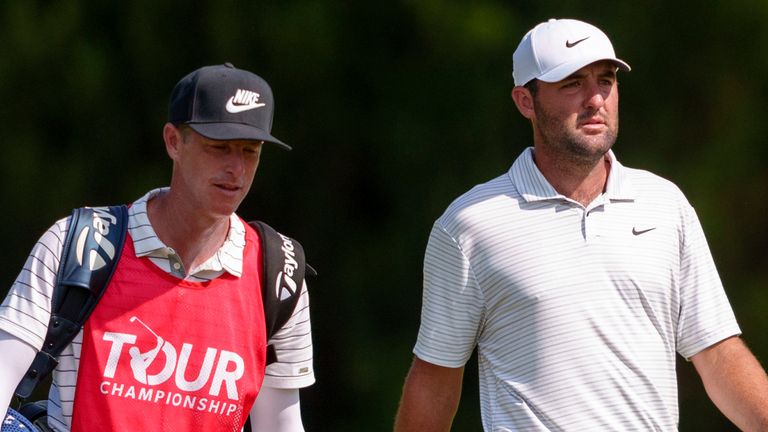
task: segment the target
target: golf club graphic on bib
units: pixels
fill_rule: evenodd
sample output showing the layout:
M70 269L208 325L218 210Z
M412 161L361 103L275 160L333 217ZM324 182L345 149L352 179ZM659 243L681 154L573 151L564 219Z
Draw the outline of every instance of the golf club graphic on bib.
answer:
M176 353L172 346L166 342L142 321L134 316L130 318L130 322L138 322L157 338L157 343L156 347L144 353L140 352L138 347L134 346L129 349L129 354L131 358L130 365L136 379L143 384L154 385L161 383L168 379L171 375L176 358ZM166 364L162 371L158 374L153 376L148 379L146 371L156 358L162 348L167 360Z

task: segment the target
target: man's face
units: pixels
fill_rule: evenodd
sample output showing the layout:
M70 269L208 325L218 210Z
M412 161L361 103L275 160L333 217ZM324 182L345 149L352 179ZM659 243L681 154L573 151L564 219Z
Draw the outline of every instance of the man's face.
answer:
M201 211L217 216L228 216L236 210L250 189L259 161L263 142L248 140L219 141L209 139L189 129L185 129L181 134L181 141L178 149L172 157L174 161L174 176L172 187L182 192L191 200L190 205L196 206Z
M614 144L618 133L618 91L616 75L616 68L611 62L603 61L588 65L561 81L553 83L538 82L538 90L534 98L534 115L531 119L533 124L537 150L544 151L575 162L590 163L600 159Z

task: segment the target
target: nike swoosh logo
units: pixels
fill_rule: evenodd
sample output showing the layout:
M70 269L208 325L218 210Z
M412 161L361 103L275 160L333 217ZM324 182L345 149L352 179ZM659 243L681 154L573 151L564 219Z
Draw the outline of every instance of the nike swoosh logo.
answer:
M571 48L584 41L587 39L589 39L589 36L582 39L576 41L572 43L568 41L566 41L566 46L567 48Z
M257 103L242 105L237 105L233 103L234 97L231 97L227 102L225 107L228 112L233 113L238 113L265 106L265 103Z
M654 227L642 230L637 230L637 228L633 227L632 231L633 235L637 236L648 232L653 230L657 228L655 227Z

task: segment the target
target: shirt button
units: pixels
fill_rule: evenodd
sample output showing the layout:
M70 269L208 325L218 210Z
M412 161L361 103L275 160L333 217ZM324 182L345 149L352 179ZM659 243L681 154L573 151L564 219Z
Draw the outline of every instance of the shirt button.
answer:
M177 270L179 270L181 266L179 263L173 263L173 268Z

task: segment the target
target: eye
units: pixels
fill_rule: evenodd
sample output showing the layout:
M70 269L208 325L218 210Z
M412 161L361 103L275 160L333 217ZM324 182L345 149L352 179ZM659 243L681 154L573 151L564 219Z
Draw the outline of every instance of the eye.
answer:
M573 80L571 81L567 81L560 87L563 89L576 89L580 88L581 84L581 81L577 80Z
M607 86L612 86L614 82L614 80L610 79L604 79L600 80L600 85Z
M251 154L258 154L262 146L263 142L264 141L258 141L254 142L250 142L246 145L243 148L244 152Z

